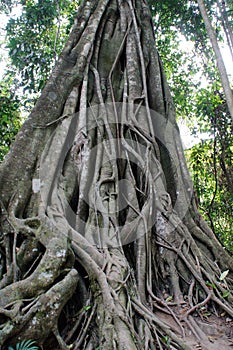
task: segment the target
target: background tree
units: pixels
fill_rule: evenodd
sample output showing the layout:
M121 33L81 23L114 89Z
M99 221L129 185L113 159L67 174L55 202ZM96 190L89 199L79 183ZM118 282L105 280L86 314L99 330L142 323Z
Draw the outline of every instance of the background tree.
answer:
M10 18L7 25L6 30L8 39L7 44L12 62L21 75L21 83L25 91L31 94L41 91L50 73L52 67L63 46L69 32L74 16L79 1L59 1L48 0L44 1L22 1L22 13L16 18Z
M200 209L218 237L228 249L232 249L232 192L230 188L232 184L232 147L232 123L223 93L220 80L211 46L196 2L187 3L183 2L157 2L154 6L152 0L151 5L155 17L158 21L155 28L156 38L156 45L162 58L176 108L177 116L181 119L185 119L193 134L200 138L208 136L209 142L201 142L191 150L186 152L188 163L196 189L200 189L201 183L201 191L196 191L200 204ZM232 3L217 4L221 7L227 6L226 15L224 25L221 10L219 13L215 2L208 2L208 12L212 19L220 43L225 35L221 29L227 27L232 33ZM185 45L184 36L189 42L189 46ZM229 44L229 54L232 52ZM183 36L181 41L180 36L181 32ZM211 161L207 157L211 155Z
M209 37L214 51L215 53L217 63L220 75L222 84L226 98L228 108L232 118L233 120L233 95L232 90L230 84L225 66L218 42L213 28L206 9L205 2L202 0L197 0L206 28ZM231 44L230 40L229 43ZM227 37L228 39L228 34Z
M2 275L0 296L1 312L1 343L4 348L10 343L29 337L46 344L47 348L56 349L58 342L61 349L67 349L70 343L74 348L137 349L173 347L180 349L194 348L196 340L188 335L187 326L207 349L212 343L201 331L196 314L200 315L204 307L207 312L222 310L232 317L232 259L220 245L197 211L175 119L173 104L154 44L153 31L148 7L142 1L124 2L102 0L82 3L69 38L43 91L32 112L19 133L16 141L1 167L2 228L1 257ZM227 347L227 340L223 338L221 345Z
M202 89L196 98L199 100L197 112L198 110L199 117L198 123L202 131L210 132L211 138L200 143L194 146L190 149L186 151L189 166L197 193L199 199L200 209L206 219L209 223L219 239L221 240L228 249L232 250L232 204L233 199L232 192L232 185L233 181L232 176L232 127L231 118L222 94L215 90L214 92L207 89Z
M3 80L0 84L0 113L1 117L0 122L1 137L0 144L0 160L1 162L9 150L9 148L15 137L18 131L21 124L21 120L19 108L20 106L19 97L16 96L14 91L10 90L9 91L10 79L10 78Z

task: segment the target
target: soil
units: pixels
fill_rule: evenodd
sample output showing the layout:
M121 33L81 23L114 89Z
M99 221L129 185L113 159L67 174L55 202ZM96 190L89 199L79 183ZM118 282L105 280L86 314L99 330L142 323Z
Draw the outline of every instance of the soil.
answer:
M158 317L170 326L171 330L175 331L179 335L181 339L185 339L185 343L191 348L195 350L220 350L233 349L233 319L223 314L219 316L214 315L202 316L200 314L195 316L188 316L187 322L181 321L184 333L182 334L180 326L177 323L171 316L163 313L158 312L157 315ZM171 350L176 349L171 343L170 348Z

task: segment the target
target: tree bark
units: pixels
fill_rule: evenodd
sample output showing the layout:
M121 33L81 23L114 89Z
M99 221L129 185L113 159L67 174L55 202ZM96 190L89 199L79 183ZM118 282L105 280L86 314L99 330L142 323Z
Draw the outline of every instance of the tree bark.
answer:
M228 18L227 10L225 0L222 0L221 2L218 0L217 1L217 2L219 10L221 16L221 20L225 34L227 40L228 46L229 49L231 54L232 60L233 62L233 30L231 26L230 22Z
M197 0L202 17L208 34L210 40L214 51L220 76L222 85L226 98L227 105L231 116L233 120L233 95L232 91L226 70L225 66L220 49L218 43L215 33L208 15L206 9L205 4L203 0Z
M201 331L197 322L202 307L221 309L232 317L232 259L219 243L198 212L176 122L173 104L158 54L154 46L153 26L147 4L140 0L98 0L82 3L69 38L45 88L30 116L22 128L8 156L0 169L1 219L0 345L4 348L22 339L35 339L47 349L142 349L164 349L170 346L177 349L191 349L199 342L208 347L211 343ZM220 284L219 277L223 271L226 275Z

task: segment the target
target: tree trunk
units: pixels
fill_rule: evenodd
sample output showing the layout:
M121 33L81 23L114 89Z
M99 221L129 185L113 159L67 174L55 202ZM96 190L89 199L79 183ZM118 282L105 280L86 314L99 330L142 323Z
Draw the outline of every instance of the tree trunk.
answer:
M220 3L220 0L217 0L218 8L220 13L221 19L222 24L226 38L229 50L230 50L232 60L233 62L233 36L232 27L228 18L228 17L225 0L222 0Z
M211 42L215 55L220 76L222 85L226 98L227 104L230 114L233 120L233 96L225 66L220 49L218 43L215 33L210 20L207 13L205 5L204 0L197 0L202 17L207 31L207 33Z
M232 259L222 247L197 211L190 178L187 170L172 102L159 57L154 46L153 27L148 6L141 0L95 0L83 2L78 11L77 17L69 38L48 82L31 114L19 133L15 142L0 170L1 220L0 344L4 348L22 339L34 339L46 349L161 349L192 349L199 343L211 350L212 344L197 324L203 308L209 312L221 310L232 317Z

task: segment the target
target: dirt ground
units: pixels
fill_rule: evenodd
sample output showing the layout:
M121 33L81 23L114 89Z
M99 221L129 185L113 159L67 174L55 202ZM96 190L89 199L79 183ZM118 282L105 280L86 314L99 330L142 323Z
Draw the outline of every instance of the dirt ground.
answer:
M188 316L186 320L182 320L182 317L179 317L179 325L170 315L166 315L158 312L157 316L167 324L170 326L171 330L175 331L181 339L185 339L185 343L194 350L222 350L233 349L233 319L229 318L228 316L223 314L218 316L215 315L201 316L201 314L193 316ZM171 350L175 349L171 343L170 348ZM181 328L182 325L183 331Z

